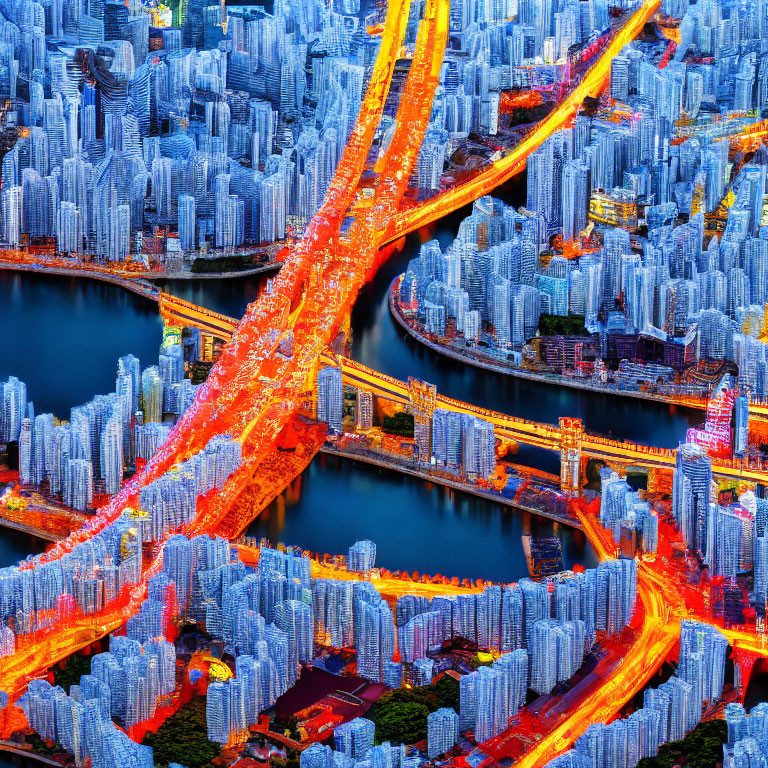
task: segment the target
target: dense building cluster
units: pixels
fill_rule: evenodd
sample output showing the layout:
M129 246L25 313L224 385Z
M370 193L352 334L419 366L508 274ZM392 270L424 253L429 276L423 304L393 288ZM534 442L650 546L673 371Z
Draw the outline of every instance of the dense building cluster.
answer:
M758 704L747 714L743 705L738 703L731 703L725 706L724 714L728 729L728 738L727 743L724 747L724 768L766 768L768 764L768 704L764 703Z
M696 364L714 369L726 363L738 368L738 384L754 398L766 395L766 347L761 339L768 296L768 261L762 207L765 192L766 158L764 146L752 154L731 150L731 140L768 105L765 68L758 65L764 23L747 21L752 10L714 2L691 4L665 1L669 15L682 14L681 40L667 66L657 66L667 41L633 43L611 62L610 98L594 115L580 114L572 125L553 134L527 159L527 200L519 209L489 196L478 200L446 250L435 240L423 244L400 282L399 298L423 331L439 340L480 351L512 364L533 363L545 371L567 372L606 383L605 362L610 364L611 385L628 388L680 386L679 378ZM573 318L561 333L543 330L542 319ZM567 247L551 246L556 233ZM685 381L693 389L702 382Z
M158 364L141 370L140 361L131 354L119 358L115 391L107 395L98 395L86 404L71 408L69 421L60 421L49 413L35 415L33 403L27 399L26 385L13 376L0 384L2 419L0 426L0 443L18 442L19 473L22 484L35 487L54 499L73 509L84 510L94 507L94 495L114 495L121 489L125 471L150 458L166 438L173 424L194 401L199 387L186 377L184 348L172 338L161 347ZM196 354L194 347L189 345L187 356Z
M717 486L713 483L711 459L700 445L684 442L678 449L672 489L672 513L686 543L691 550L698 553L709 568L711 575L723 577L727 585L735 583L737 578L751 573L753 577L753 598L756 606L764 614L768 587L768 499L756 496L753 491L747 490L738 497L738 501L722 504L717 500L716 491Z
M4 2L0 11L7 46L0 81L0 96L7 100L2 121L18 140L2 160L2 241L15 247L29 238L56 238L58 250L71 254L91 253L112 260L123 260L130 254L194 251L200 247L233 248L248 242L270 242L284 238L289 227L304 227L320 205L348 139L362 99L366 73L376 53L376 40L366 35L358 13L319 2L278 4L273 15L261 9L230 14L223 25L219 8L191 0L175 5L170 26L158 23L148 6L98 1L85 6L66 0L50 5ZM158 228L175 236L158 239Z
M634 768L642 758L655 756L661 744L681 739L701 721L704 710L718 702L723 690L728 640L713 626L690 621L682 621L680 659L677 674L657 688L646 688L643 706L624 719L619 719L609 724L593 724L577 740L574 748L549 763L547 768L590 768L596 765L609 765L613 768Z
M375 723L363 718L356 718L334 729L335 750L328 745L314 743L300 754L300 768L363 768L374 765L380 765L395 768L415 768L422 763L422 758L418 753L411 755L406 745L392 745L389 741L374 746Z
M230 11L223 25L219 9L198 0L182 1L162 23L144 5L97 1L82 8L70 0L47 5L9 0L0 8L7 47L0 73L0 97L7 101L1 118L14 147L3 156L0 237L10 247L50 237L60 252L76 255L90 253L114 261L150 254L192 252L203 246L233 248L249 243L276 241L305 226L320 206L351 132L377 46L377 38L367 35L357 4L287 1L268 13L263 9ZM445 161L471 132L498 133L502 91L534 85L549 87L563 79L563 66L545 66L540 77L531 73L531 64L552 63L572 47L595 39L610 24L606 0L541 7L531 0L518 5L508 0L488 6L467 1L453 5L450 18L452 45L441 70L441 84L414 179L422 191L438 189ZM394 114L386 113L375 146L385 151L395 128ZM421 10L414 4L404 42L413 46Z
M143 564L143 543L157 543L167 531L177 528L194 516L199 498L214 488L219 488L239 463L239 445L223 438L214 438L205 450L155 481L161 485L152 513L126 508L117 519L83 541L75 544L59 558L42 562L39 556L21 564L0 569L0 620L3 624L1 648L5 656L14 652L16 637L54 626L65 626L79 616L93 614L117 600L125 599L128 590L141 579ZM128 627L146 627L140 642L158 636L151 630L162 628L163 604L149 597L139 614L128 620ZM184 478L182 491L176 477Z
M768 266L768 254L758 238L759 221L738 235L724 231L721 242L706 229L702 211L683 224L657 227L645 240L617 227L603 231L601 248L573 259L554 254L545 265L542 256L548 241L546 220L538 208L517 210L491 197L475 202L472 214L462 222L456 238L444 253L436 240L422 245L419 257L410 262L398 289L401 306L414 309L422 330L444 342L454 339L515 364L521 364L524 357L550 369L603 378L605 360L616 360L615 383L628 387L663 384L672 392L677 376L697 363L716 365L729 361L738 367L740 384L755 397L762 397L766 390L765 344L758 338L765 324L764 308L768 295L760 292ZM530 344L540 333L539 326L542 316L578 316L583 335L539 338L538 357ZM559 138L566 163L583 123L578 121ZM752 189L742 177L748 178L749 163L733 183L744 190ZM628 139L639 141L640 132L628 131ZM549 191L556 182L548 176L543 183ZM736 203L729 210L729 218L737 215ZM586 124L581 141L590 133ZM592 175L585 168L584 181Z
M637 4L631 0L612 3L601 0L542 5L534 0L521 0L517 3L506 0L492 4L484 4L463 0L451 5L450 28L452 44L446 51L441 72L441 87L435 97L431 118L417 162L417 183L422 197L440 189L445 165L457 149L466 148L469 134L498 137L503 140L510 128L501 104L503 92L520 89L549 94L574 74L573 64L580 61L582 49L605 37L615 20L610 17L609 6L626 10ZM474 152L482 152L482 144L469 144Z
M153 719L159 707L167 705L176 687L176 648L164 636L168 620L175 610L173 591L168 589L169 580L161 576L150 581L148 599L144 605L150 602L161 605L166 621L153 628L149 638L141 642L134 637L135 633L129 625L127 636L113 635L110 639L109 651L92 656L90 674L82 675L78 685L72 685L68 694L59 686L55 686L45 679L32 680L19 702L31 727L43 738L59 744L75 757L76 764L89 764L103 768L153 768L152 748L135 743L123 729L116 727L116 722L128 729Z
M222 538L173 536L164 543L162 571L149 579L147 596L137 613L128 620L124 637L112 637L110 652L94 657L91 672L69 698L46 682L30 686L25 704L38 733L54 739L76 719L88 716L83 704L92 697L100 710L98 738L105 739L103 730L111 717L128 729L151 718L175 687L175 648L164 640L171 621L196 621L234 657L234 676L209 682L207 698L208 738L223 745L241 739L264 711L297 682L302 666L312 662L319 647L355 649L358 675L397 688L407 682L430 685L438 671L430 653L439 652L444 642L462 638L502 654L492 665L460 678L460 714L442 709L429 720L430 749L443 751L454 745L458 730L473 730L479 741L500 733L524 704L529 687L544 694L574 674L597 637L619 634L634 614L637 569L633 560L609 561L583 573L565 573L540 583L525 579L514 585L486 587L484 593L428 598L409 596L398 599L395 612L368 580L312 579L309 559L296 552L261 548L257 568L245 566L229 543ZM140 546L128 547L126 521L121 520L62 559L31 570L5 569L0 573L0 597L4 619L17 628L26 620L30 632L50 616L60 620L62 611L97 610L105 600L116 599L125 578L138 578ZM359 719L340 726L336 736L337 750L360 762L372 747L373 732ZM81 594L70 595L62 585L81 584L87 598L103 602L83 605ZM120 560L113 548L116 541L135 555L133 561ZM306 758L321 761L332 759L316 750ZM16 605L15 596L29 593L28 603ZM153 529L147 520L139 528L139 536ZM89 753L92 747L83 742L76 747Z
M139 745L113 722L110 715L112 696L109 684L93 675L82 676L80 685L72 686L69 696L60 686L52 686L47 680L39 679L30 682L27 692L20 702L30 725L42 737L58 743L75 756L75 760L81 764L87 759L105 768L153 768L152 751L150 747ZM158 668L153 664L153 683L158 679ZM136 656L132 665L135 668L142 657Z
M625 478L620 478L618 473L607 467L600 469L601 488L600 523L607 529L611 531L616 542L621 542L627 535L631 540L633 552L639 549L648 553L656 552L658 545L658 513L645 498L631 487Z

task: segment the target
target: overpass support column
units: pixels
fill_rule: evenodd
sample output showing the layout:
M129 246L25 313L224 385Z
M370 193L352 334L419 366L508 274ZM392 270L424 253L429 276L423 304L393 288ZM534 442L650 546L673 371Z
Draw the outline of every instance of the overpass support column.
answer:
M583 422L579 419L561 416L559 423L561 434L560 454L561 464L560 481L562 490L572 493L579 493L580 489L581 465L581 443L583 432Z
M214 337L208 334L201 332L201 350L202 360L209 362L213 360L214 344Z
M735 678L734 683L734 687L740 694L742 699L749 685L750 680L753 668L757 659L755 654L740 648L737 645L734 649L734 672Z
M418 452L417 460L421 463L428 463L431 458L431 430L432 418L436 405L436 386L409 376L408 385L408 390L410 402L409 409L414 418L414 437Z

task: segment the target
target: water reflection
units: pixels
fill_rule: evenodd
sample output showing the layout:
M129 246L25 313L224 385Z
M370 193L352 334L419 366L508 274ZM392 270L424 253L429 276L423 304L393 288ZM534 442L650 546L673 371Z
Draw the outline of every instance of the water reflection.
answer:
M101 394L114 390L118 356L132 353L139 358L143 366L156 364L162 336L162 323L155 303L119 287L93 280L23 273L0 272L0 326L3 330L3 353L0 357L0 381L13 374L27 383L29 398L34 401L36 413L52 412L58 417L67 419L70 408Z
M249 535L301 546L314 552L335 554L344 552L356 539L369 538L377 544L377 564L386 568L461 577L479 577L504 583L528 575L521 538L524 533L542 536L557 535L561 540L566 568L578 563L591 567L596 564L595 555L582 533L492 502L393 472L323 454L256 520L249 530Z

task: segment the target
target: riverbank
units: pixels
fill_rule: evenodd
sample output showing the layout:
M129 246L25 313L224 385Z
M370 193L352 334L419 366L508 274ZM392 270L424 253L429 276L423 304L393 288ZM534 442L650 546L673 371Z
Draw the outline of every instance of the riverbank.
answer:
M320 449L321 453L336 456L347 460L358 461L373 466L397 472L480 498L484 500L498 503L516 510L548 519L575 529L583 530L580 520L555 512L530 506L515 501L489 489L485 490L476 485L466 483L430 473L393 460L388 460L383 456L373 456L369 454L332 448L325 446ZM0 526L18 531L49 542L55 542L65 538L80 526L75 524L70 531L61 525L45 527L21 521L19 513L13 514L6 508L0 505Z
M707 399L678 397L635 390L626 390L572 377L533 371L510 365L505 365L479 352L477 357L458 350L448 345L435 342L428 338L410 323L405 318L397 298L398 289L402 275L394 278L390 285L388 300L390 314L400 327L421 344L438 353L459 362L484 370L512 377L545 384L568 387L577 390L612 396L619 398L627 397L652 402L676 405L704 410L707 404Z
M478 497L486 501L495 502L519 511L546 518L555 522L577 529L582 530L582 525L577 519L550 511L524 505L489 489L485 490L476 485L464 483L424 471L393 460L389 461L383 456L373 456L367 453L342 450L325 446L320 449L321 453L340 457L347 460L358 461L377 467L394 471L464 493Z
M70 268L58 266L44 266L22 262L5 261L0 258L0 270L14 272L28 272L43 275L51 275L67 277L83 277L113 284L157 302L159 298L159 290L139 276L131 277L116 273L84 268Z
M96 269L77 262L78 266L50 265L40 262L24 262L0 258L0 270L21 271L75 277L87 277L119 285L142 295L148 295L143 289L134 287L140 281L169 280L189 280L187 281L234 279L251 277L276 272L282 267L283 261L270 261L248 269L224 272L196 273L189 270L163 271L150 270L124 271L111 271L107 269Z
M18 521L12 520L4 516L0 512L0 527L8 528L34 537L49 542L55 542L68 537L69 533L56 533L37 527L22 523Z

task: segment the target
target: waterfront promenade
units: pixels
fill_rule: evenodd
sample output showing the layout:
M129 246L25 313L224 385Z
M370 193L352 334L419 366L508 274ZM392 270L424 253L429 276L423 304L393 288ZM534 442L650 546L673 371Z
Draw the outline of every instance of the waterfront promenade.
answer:
M194 272L187 263L183 269L141 269L136 262L131 269L121 265L111 266L98 262L87 262L59 255L32 257L25 257L18 252L0 248L0 270L23 271L76 277L83 276L124 285L124 281L183 280L193 281L204 280L237 279L268 274L278 271L284 263L282 257L286 247L282 241L265 245L258 250L234 255L246 257L266 253L268 257L267 261L245 269L217 272ZM214 259L231 254L212 254L210 258ZM206 257L201 257L201 261L206 261Z
M560 513L546 506L536 507L521 501L515 496L510 498L491 488L484 488L474 483L450 478L447 474L433 472L414 463L408 463L377 451L369 450L353 450L335 447L327 442L319 451L324 454L336 456L353 461L359 461L369 465L414 477L429 483L434 483L450 489L475 496L491 502L498 503L515 510L551 520L557 523L581 530L583 526L577 517L564 513ZM534 473L533 479L555 492L559 493L559 487L553 484L550 478L542 479L536 478ZM520 467L521 471L529 469Z

